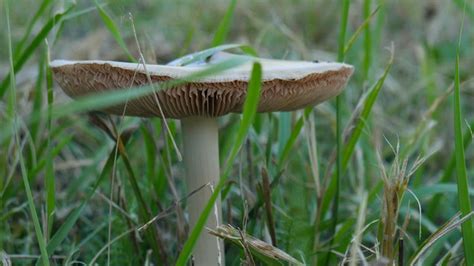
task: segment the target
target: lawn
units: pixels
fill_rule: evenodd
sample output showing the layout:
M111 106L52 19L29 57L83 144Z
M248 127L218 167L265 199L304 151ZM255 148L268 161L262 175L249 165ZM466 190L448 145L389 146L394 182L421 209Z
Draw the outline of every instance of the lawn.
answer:
M474 119L474 2L461 0L362 0L358 1L286 0L131 1L3 0L0 4L0 256L4 265L61 265L65 264L130 265L190 265L199 234L213 234L223 239L226 248L217 252L226 265L435 265L474 265L474 229L471 206L474 171L474 150L472 146ZM150 93L157 89L167 89L189 81L165 82L73 100L63 92L49 63L56 59L79 60L106 60L163 65L188 54L198 55L211 47L209 55L221 50L260 57L291 60L343 62L355 68L343 92L327 101L291 112L256 112L262 86L260 64L254 64L249 77L247 96L241 112L217 118L220 180L190 192L186 185L186 164L183 160L183 128L181 120L110 115L99 110ZM189 225L190 208L204 194L207 206L195 228ZM218 65L190 79L218 75L239 65L238 60ZM218 215L214 203L221 196L222 225L217 228L206 228L204 219Z

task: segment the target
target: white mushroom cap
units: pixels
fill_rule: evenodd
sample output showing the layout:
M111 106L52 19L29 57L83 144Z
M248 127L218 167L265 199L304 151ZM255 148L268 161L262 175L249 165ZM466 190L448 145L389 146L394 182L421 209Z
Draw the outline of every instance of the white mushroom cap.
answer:
M253 58L249 62L234 68L156 93L165 117L172 118L180 118L192 116L219 116L232 112L238 112L242 110L253 61L259 61L262 66L262 93L258 108L258 112L285 111L294 110L317 104L339 94L347 82L353 71L353 66L341 63L273 60L271 59ZM56 60L50 63L55 79L67 94L74 98L103 91L148 85L145 68L137 63L129 63L110 61L76 61ZM184 66L156 65L146 65L146 69L150 75L153 82L184 78L195 72L201 71L210 65L235 55L224 53L219 53L204 64L195 64ZM154 95L149 95L128 102L125 114L132 116L161 116ZM122 114L126 103L124 103L103 110L113 114Z

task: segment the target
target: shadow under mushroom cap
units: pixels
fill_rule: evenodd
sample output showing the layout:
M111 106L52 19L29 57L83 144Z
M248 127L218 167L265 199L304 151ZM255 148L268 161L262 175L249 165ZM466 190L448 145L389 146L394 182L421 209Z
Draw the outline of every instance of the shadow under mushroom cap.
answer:
M221 116L231 112L241 112L245 98L252 65L250 62L243 65L212 76L156 92L156 97L152 94L132 100L125 103L102 109L107 113L120 115L124 113L129 116L150 117L161 117L156 98L159 100L165 117L178 119L193 116L208 116L212 117ZM290 61L263 59L259 59L263 71L261 96L257 112L290 111L315 105L339 94L344 87L353 72L353 67L349 65L340 63L317 63L302 61ZM142 86L149 84L145 69L135 63L126 63L110 61L70 61L58 60L50 63L55 78L66 94L73 98L84 96L106 91ZM181 66L147 65L147 69L153 83L183 78L196 71L202 70L206 66Z

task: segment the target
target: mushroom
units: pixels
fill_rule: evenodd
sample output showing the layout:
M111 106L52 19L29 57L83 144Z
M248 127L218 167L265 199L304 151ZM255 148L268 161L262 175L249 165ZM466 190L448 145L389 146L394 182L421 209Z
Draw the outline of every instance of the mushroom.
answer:
M105 112L112 114L145 117L156 117L180 119L182 130L186 184L188 191L192 191L208 183L217 183L220 175L219 168L218 129L217 117L232 113L238 113L242 111L253 60L262 64L262 87L257 112L291 111L315 105L339 94L347 82L353 71L353 66L341 63L296 61L290 61L256 58L252 57L248 62L237 67L163 90L115 106L104 108ZM109 61L74 61L56 60L50 63L55 79L66 93L73 98L109 90L126 89L130 87L147 85L150 77L152 82L157 82L182 79L193 73L203 70L208 66L239 55L220 52L213 55L204 62L185 66L173 65L139 65L132 63ZM223 243L209 234L201 234L193 252L195 265L215 265L224 252ZM190 227L193 228L208 200L211 194L211 190L203 190L196 194L188 203L188 207ZM221 223L221 215L220 200L217 200L217 215L212 215L208 218L206 226L213 229Z

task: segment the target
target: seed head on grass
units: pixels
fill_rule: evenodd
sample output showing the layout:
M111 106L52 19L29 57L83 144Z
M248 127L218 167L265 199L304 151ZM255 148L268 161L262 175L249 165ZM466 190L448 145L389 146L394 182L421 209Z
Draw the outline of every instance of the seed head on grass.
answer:
M408 185L410 178L426 159L424 158L417 158L411 167L408 169L408 159L404 159L400 158L400 147L398 143L395 149L390 145L395 155L394 160L388 172L387 171L381 159L380 153L377 153L379 166L381 170L381 177L383 181L383 205L381 212L381 216L379 228L380 255L388 259L391 264L397 255L396 242L398 239L397 235L400 235L400 230L397 223L402 200L405 193L408 189Z

